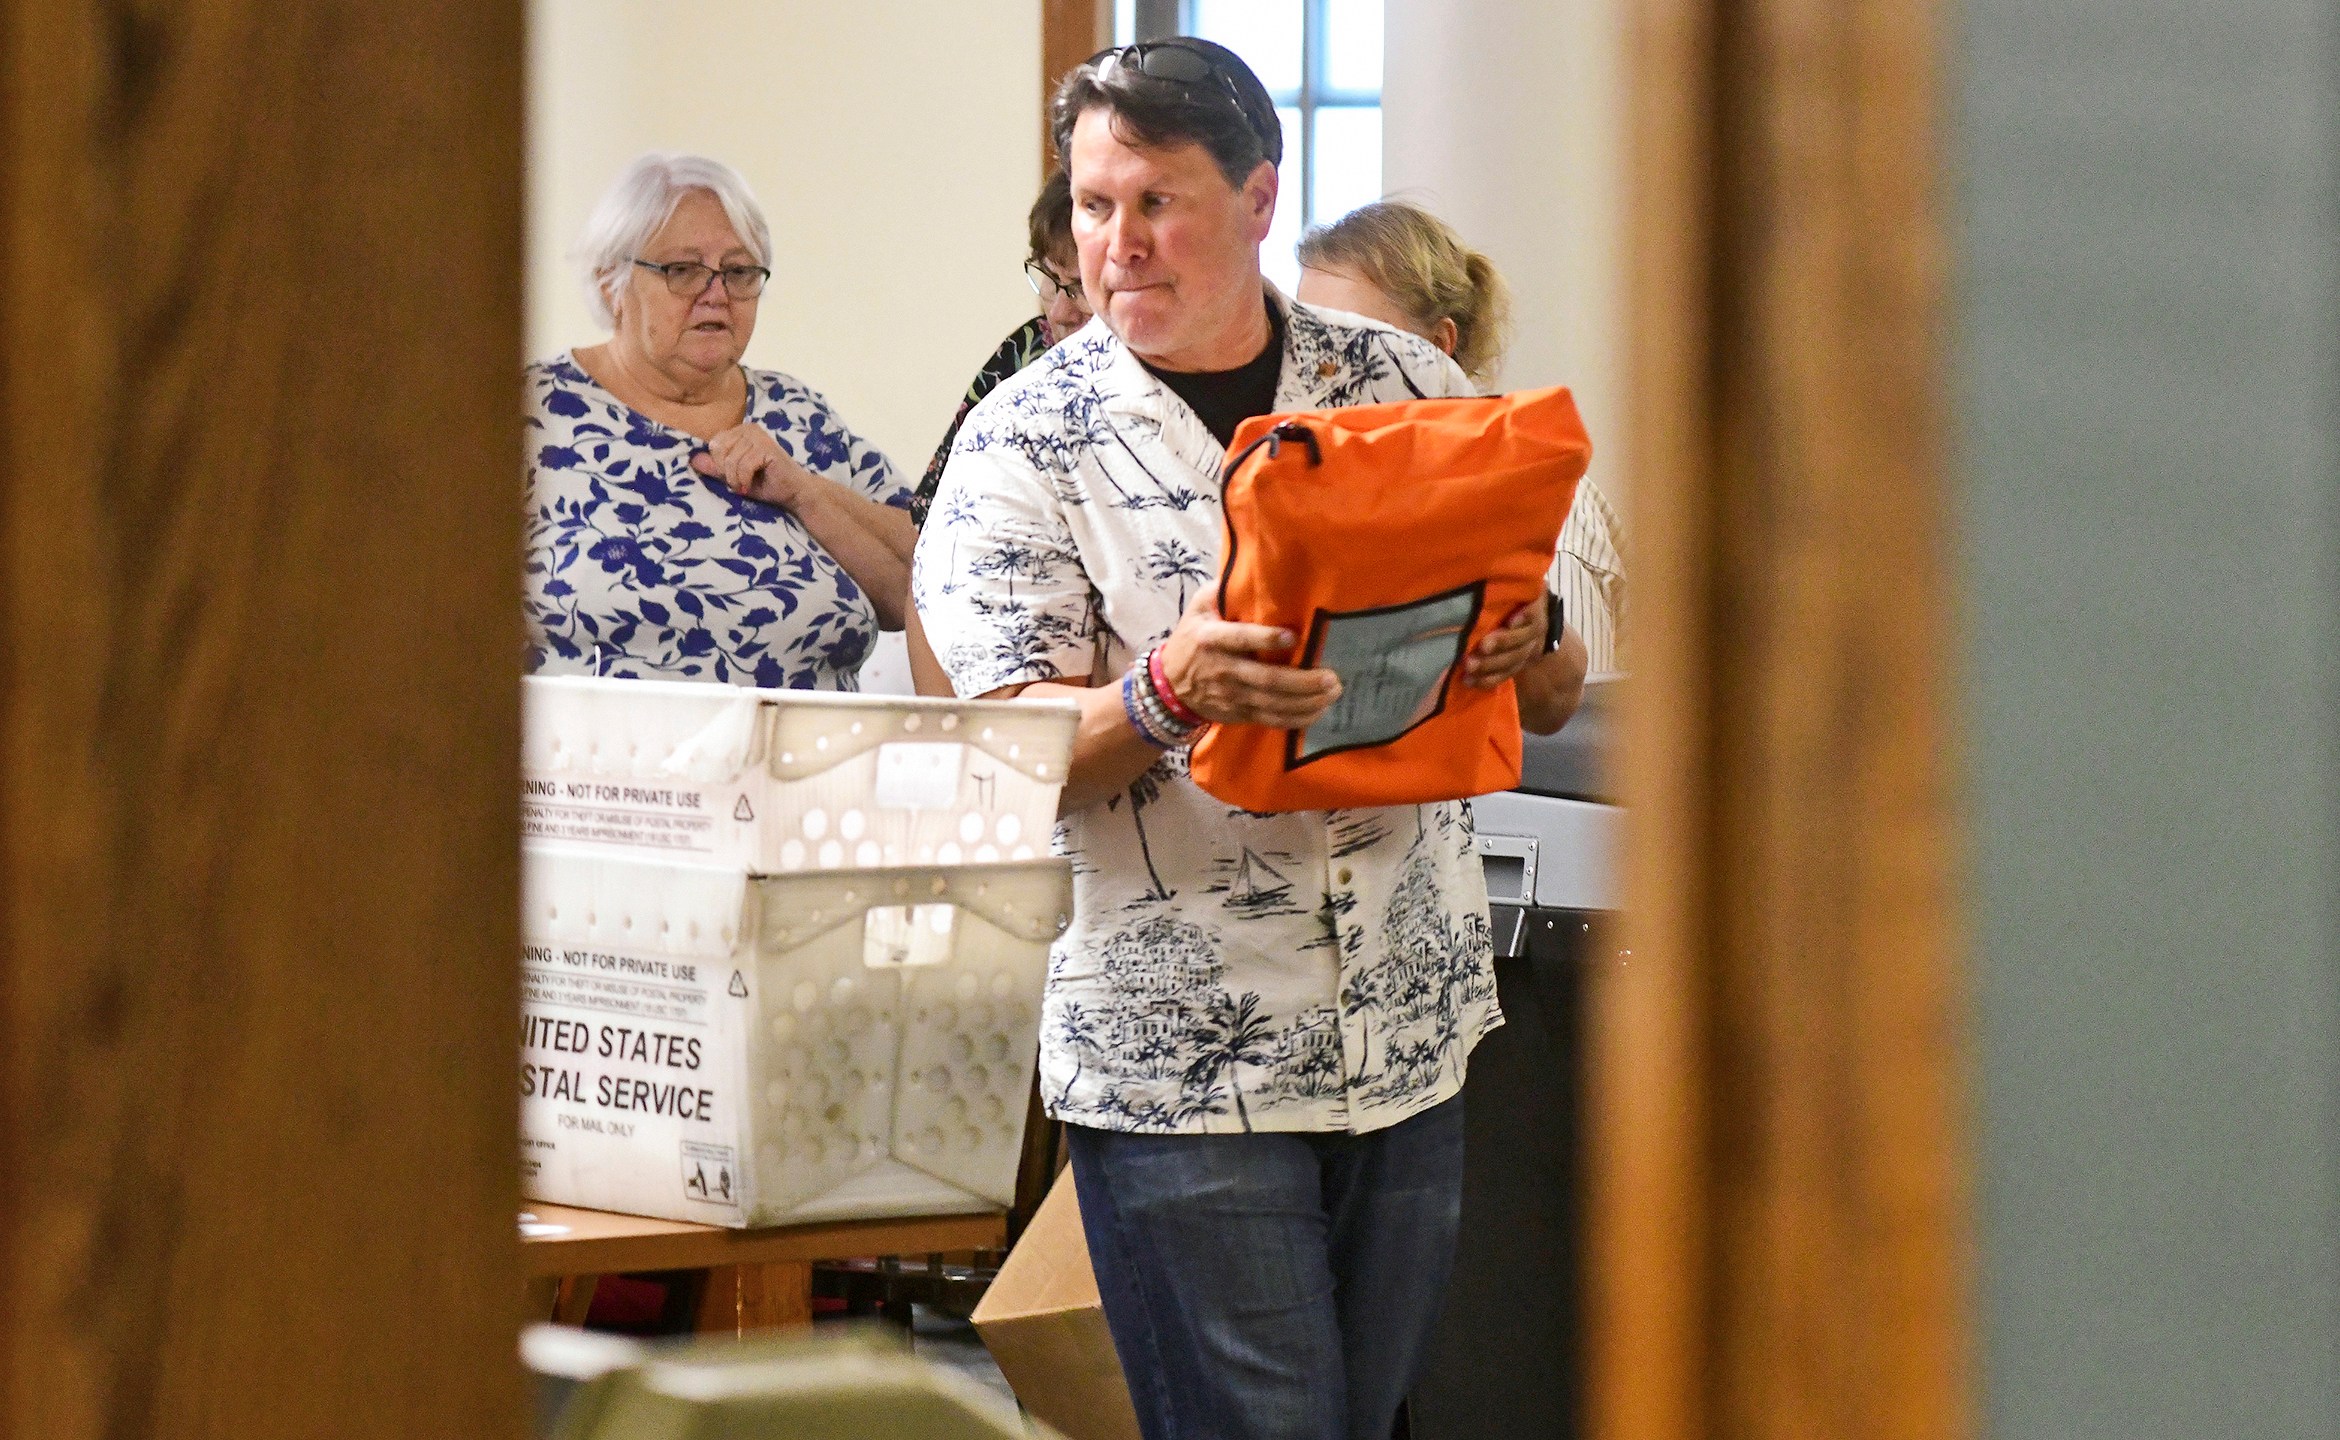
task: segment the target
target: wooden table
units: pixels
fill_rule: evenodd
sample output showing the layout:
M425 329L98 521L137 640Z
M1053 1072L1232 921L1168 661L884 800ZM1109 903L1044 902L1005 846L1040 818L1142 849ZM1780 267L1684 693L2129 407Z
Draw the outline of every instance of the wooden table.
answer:
M996 1249L1005 1244L1005 1215L999 1212L880 1220L823 1222L763 1229L731 1229L532 1202L523 1211L523 1246L532 1315L550 1315L563 1324L582 1324L599 1275L650 1270L707 1269L711 1276L696 1321L700 1332L741 1333L751 1329L810 1324L812 1263L863 1256Z

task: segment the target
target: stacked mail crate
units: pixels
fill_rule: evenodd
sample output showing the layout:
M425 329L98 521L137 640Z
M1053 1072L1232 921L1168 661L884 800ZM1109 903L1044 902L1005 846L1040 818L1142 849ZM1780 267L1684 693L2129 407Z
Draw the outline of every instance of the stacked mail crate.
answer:
M524 682L522 1152L525 1191L540 1200L732 1226L994 1209L1012 1201L1049 945L1070 919L1070 870L1048 847L1078 711L1068 703L952 701L750 690L715 685L535 677Z

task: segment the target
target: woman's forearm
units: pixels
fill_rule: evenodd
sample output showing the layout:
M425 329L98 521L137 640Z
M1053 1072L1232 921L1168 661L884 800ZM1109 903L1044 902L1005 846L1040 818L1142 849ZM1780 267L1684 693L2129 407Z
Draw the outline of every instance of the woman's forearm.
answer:
M816 541L839 563L871 600L884 630L900 630L903 624L909 577L909 537L913 535L907 514L876 504L836 483L822 479L801 498L792 512ZM900 544L865 520L865 510L898 516L904 537Z
M915 608L905 610L904 626L909 663L915 692L922 696L953 698L956 694L954 686L928 641L919 615Z
M831 481L830 486L841 510L863 528L873 535L906 564L910 560L917 538L917 531L907 510L883 504L842 483Z
M1582 639L1573 629L1565 629L1558 648L1538 658L1517 675L1515 684L1523 729L1540 734L1553 734L1563 727L1581 702L1589 655Z

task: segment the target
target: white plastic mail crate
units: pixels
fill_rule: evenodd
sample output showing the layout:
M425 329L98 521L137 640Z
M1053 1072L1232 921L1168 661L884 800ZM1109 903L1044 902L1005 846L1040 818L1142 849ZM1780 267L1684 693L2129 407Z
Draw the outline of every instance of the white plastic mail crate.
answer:
M1049 947L1071 915L1070 865L1062 861L765 876L694 864L637 860L570 846L528 846L524 857L522 1159L525 1193L545 1201L734 1227L1000 1209L1013 1202Z
M522 819L525 838L609 848L640 856L685 857L767 873L928 864L987 863L1045 857L1077 723L1077 706L1063 701L973 701L747 689L727 685L532 676L523 681Z

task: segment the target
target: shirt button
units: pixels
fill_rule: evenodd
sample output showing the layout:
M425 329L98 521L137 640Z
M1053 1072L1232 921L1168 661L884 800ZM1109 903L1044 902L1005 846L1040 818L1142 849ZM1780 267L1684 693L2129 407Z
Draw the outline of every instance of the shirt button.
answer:
M1318 369L1319 377L1325 379L1330 379L1338 375L1340 368L1339 363L1335 360L1329 358L1320 362Z
M1337 871L1336 880L1339 885L1348 886L1352 881L1352 871L1346 866Z

